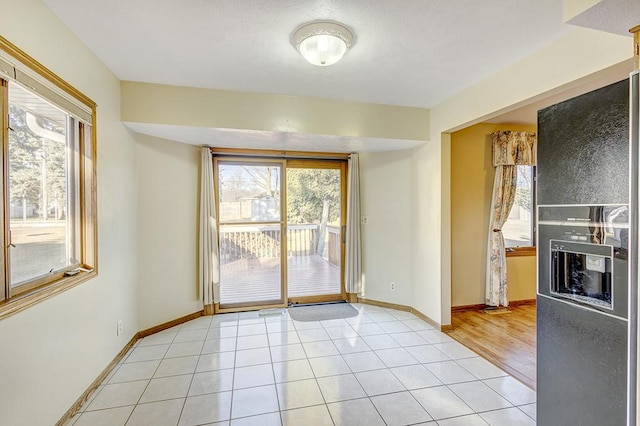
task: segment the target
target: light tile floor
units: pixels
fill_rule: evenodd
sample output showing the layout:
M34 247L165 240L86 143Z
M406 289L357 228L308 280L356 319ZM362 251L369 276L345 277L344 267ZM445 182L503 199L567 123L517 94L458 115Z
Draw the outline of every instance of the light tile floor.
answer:
M68 424L76 426L121 425L227 425L424 425L457 426L491 425L495 426L535 425L535 393L487 361L409 313L368 305L353 304L360 314L354 318L315 322L293 322L287 314L261 317L255 312L203 317L139 340L77 414Z

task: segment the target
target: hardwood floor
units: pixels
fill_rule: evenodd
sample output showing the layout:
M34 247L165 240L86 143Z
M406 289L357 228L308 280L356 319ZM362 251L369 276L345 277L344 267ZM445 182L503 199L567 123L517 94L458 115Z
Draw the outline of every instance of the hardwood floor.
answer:
M481 355L532 389L536 390L536 305L529 305L509 306L509 313L499 314L488 314L480 310L457 311L452 312L452 322L453 330L447 332L448 335Z

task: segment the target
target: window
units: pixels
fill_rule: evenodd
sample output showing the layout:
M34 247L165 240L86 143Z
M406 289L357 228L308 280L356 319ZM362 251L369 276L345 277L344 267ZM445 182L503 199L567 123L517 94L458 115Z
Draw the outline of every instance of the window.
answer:
M4 176L0 176L5 197L0 197L1 210L0 221L0 242L6 250L1 251L0 261L5 267L0 269L0 318L14 313L84 281L96 275L96 220L94 163L95 159L95 104L0 36L0 66L2 133L1 139Z
M517 183L515 200L507 220L503 227L503 234L508 253L518 251L522 248L529 248L535 246L535 167L518 165L517 168Z

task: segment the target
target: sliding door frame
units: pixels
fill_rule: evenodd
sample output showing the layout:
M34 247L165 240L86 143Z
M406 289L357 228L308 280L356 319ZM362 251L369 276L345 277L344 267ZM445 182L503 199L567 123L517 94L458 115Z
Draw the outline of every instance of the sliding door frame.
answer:
M323 302L346 300L347 294L345 288L344 275L346 224L346 203L347 199L346 195L347 185L347 160L295 159L287 160L286 168L329 169L340 170L340 262L340 293L334 294L294 297L287 296L289 303L296 304ZM289 181L285 181L285 189L288 182ZM285 218L287 224L289 219Z
M285 187L286 173L286 164L284 160L275 158L261 157L250 157L214 156L214 181L217 235L220 236L220 227L226 225L252 225L256 226L276 223L276 221L251 221L227 223L221 220L219 209L219 165L222 164L265 166L279 167L281 172L279 185L280 201L280 216L279 220L280 230L280 300L267 300L252 302L225 304L220 299L220 305L216 311L220 313L283 307L287 307L286 268L286 254L287 250L286 239L286 191ZM219 285L223 286L222 279ZM220 247L220 239L217 246Z
M221 222L219 207L219 164L254 165L272 165L281 167L280 188L280 251L281 301L264 301L228 304L221 303L215 308L216 313L238 312L252 310L287 307L290 301L288 294L288 278L287 257L288 249L287 210L287 168L313 168L336 169L340 170L341 199L340 208L340 294L299 297L291 299L291 303L307 303L346 300L347 296L344 280L344 269L345 257L347 182L348 154L337 153L309 153L299 152L291 153L275 151L257 151L245 150L211 149L213 154L216 220L217 234L219 239ZM235 222L228 225L250 225L271 224L275 222Z

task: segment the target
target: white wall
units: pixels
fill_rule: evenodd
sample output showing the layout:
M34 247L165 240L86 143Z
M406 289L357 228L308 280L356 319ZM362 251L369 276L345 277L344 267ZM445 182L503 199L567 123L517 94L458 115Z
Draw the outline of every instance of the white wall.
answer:
M412 296L411 263L412 258L411 199L411 150L360 154L361 200L361 216L368 216L368 225L361 225L363 252L363 270L365 290L364 298L412 306ZM390 282L396 282L396 291L390 291Z
M138 330L136 279L136 195L133 140L120 122L119 105L119 82L87 48L38 0L1 1L2 35L90 97L98 104L98 187L99 277L0 322L0 425L24 426L54 425ZM124 333L116 338L116 323L120 318L124 324Z
M198 216L199 180L200 147L136 134L136 171L138 176L137 201L138 223L137 233L138 247L139 328L145 329L204 309L198 293Z

